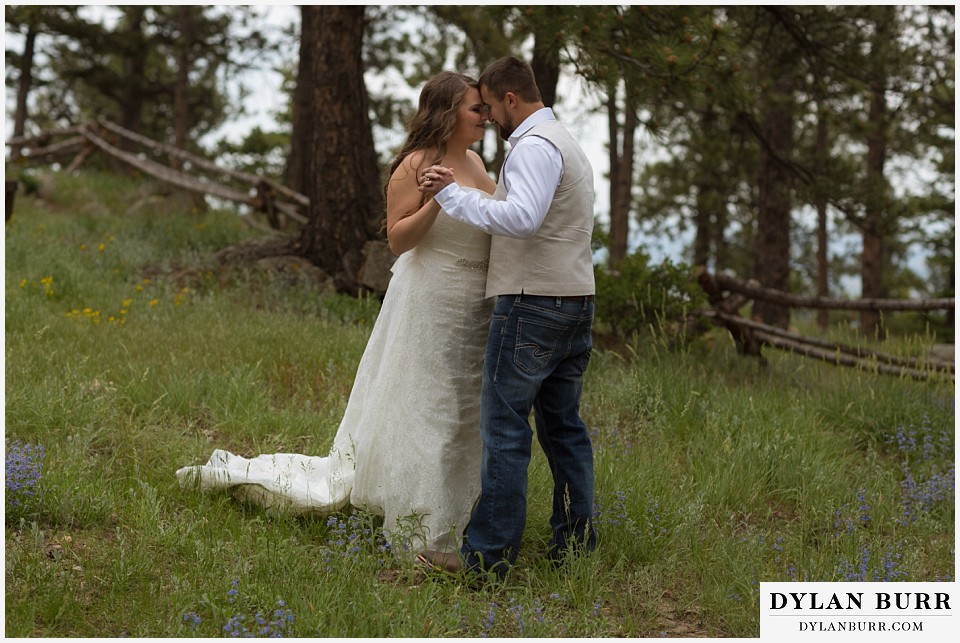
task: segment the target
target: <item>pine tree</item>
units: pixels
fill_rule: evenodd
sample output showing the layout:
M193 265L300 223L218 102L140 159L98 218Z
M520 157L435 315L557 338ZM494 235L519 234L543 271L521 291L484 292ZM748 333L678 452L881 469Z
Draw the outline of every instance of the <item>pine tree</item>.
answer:
M296 250L333 277L338 291L356 294L360 289L359 274L363 264L363 246L377 233L384 211L376 154L372 137L368 102L363 74L362 44L365 25L364 7L360 6L306 5L302 7L302 35L315 46L303 52L309 56L308 73L297 82L307 84L312 121L310 153L306 164L308 180L306 194L310 200L309 219L296 244Z

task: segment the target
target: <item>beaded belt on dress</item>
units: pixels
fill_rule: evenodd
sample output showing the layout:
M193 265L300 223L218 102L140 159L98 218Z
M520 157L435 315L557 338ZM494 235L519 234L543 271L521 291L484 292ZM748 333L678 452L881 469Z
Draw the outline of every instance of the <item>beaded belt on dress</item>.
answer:
M448 265L452 264L457 267L475 271L488 272L489 258L480 259L456 258L453 253L424 246L418 246L410 252L416 257L432 261L436 261Z
M489 259L479 260L471 260L463 258L456 261L455 265L464 268L471 270L475 270L484 272L488 272L489 263Z

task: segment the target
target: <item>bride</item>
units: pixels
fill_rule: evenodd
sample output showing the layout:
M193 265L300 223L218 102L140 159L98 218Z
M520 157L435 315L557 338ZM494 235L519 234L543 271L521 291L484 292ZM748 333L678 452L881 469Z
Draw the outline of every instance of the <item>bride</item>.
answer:
M399 255L378 317L362 357L345 412L327 457L275 453L249 459L221 450L214 451L206 465L180 468L176 473L181 487L197 486L202 490L229 489L236 496L274 511L331 513L349 504L383 516L385 533L395 552L426 553L431 561L455 557L480 488L479 408L482 365L492 305L484 296L490 241L488 234L448 217L433 200L418 191L424 169L435 164L454 169L459 185L491 193L496 189L479 156L467 148L483 138L486 120L475 79L444 71L426 82L405 143L393 163L387 187L387 234L391 249Z

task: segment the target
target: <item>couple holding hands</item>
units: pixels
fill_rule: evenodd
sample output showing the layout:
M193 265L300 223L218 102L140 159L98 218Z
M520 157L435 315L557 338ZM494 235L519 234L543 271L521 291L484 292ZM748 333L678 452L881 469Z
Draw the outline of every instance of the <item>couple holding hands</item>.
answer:
M591 355L594 283L591 246L594 195L592 169L580 146L543 103L529 64L509 56L492 63L477 79L445 71L425 83L406 141L392 165L387 190L387 233L390 246L399 256L378 317L362 357L344 415L329 455L270 454L248 459L217 449L207 464L178 470L181 486L198 485L202 490L225 489L265 507L301 513L331 513L349 504L383 516L385 534L396 553L416 555L421 563L449 571L492 572L502 579L517 558L526 521L528 467L533 434L528 417L533 410L537 440L546 456L554 481L549 558L559 561L570 552L594 550L592 446L579 410L584 372ZM488 120L511 145L496 185L470 146L482 139Z

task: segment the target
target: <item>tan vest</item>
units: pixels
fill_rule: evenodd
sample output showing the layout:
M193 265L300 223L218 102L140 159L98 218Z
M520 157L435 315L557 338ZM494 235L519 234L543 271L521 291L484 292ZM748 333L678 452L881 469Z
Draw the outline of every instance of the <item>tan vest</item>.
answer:
M559 296L593 295L595 291L591 244L594 198L592 167L580 146L565 128L556 121L545 121L533 127L521 137L535 135L550 141L560 151L563 161L563 176L542 225L535 235L527 239L517 239L496 235L492 236L486 291L487 297L505 294L519 294ZM502 172L494 197L501 200L507 198Z

